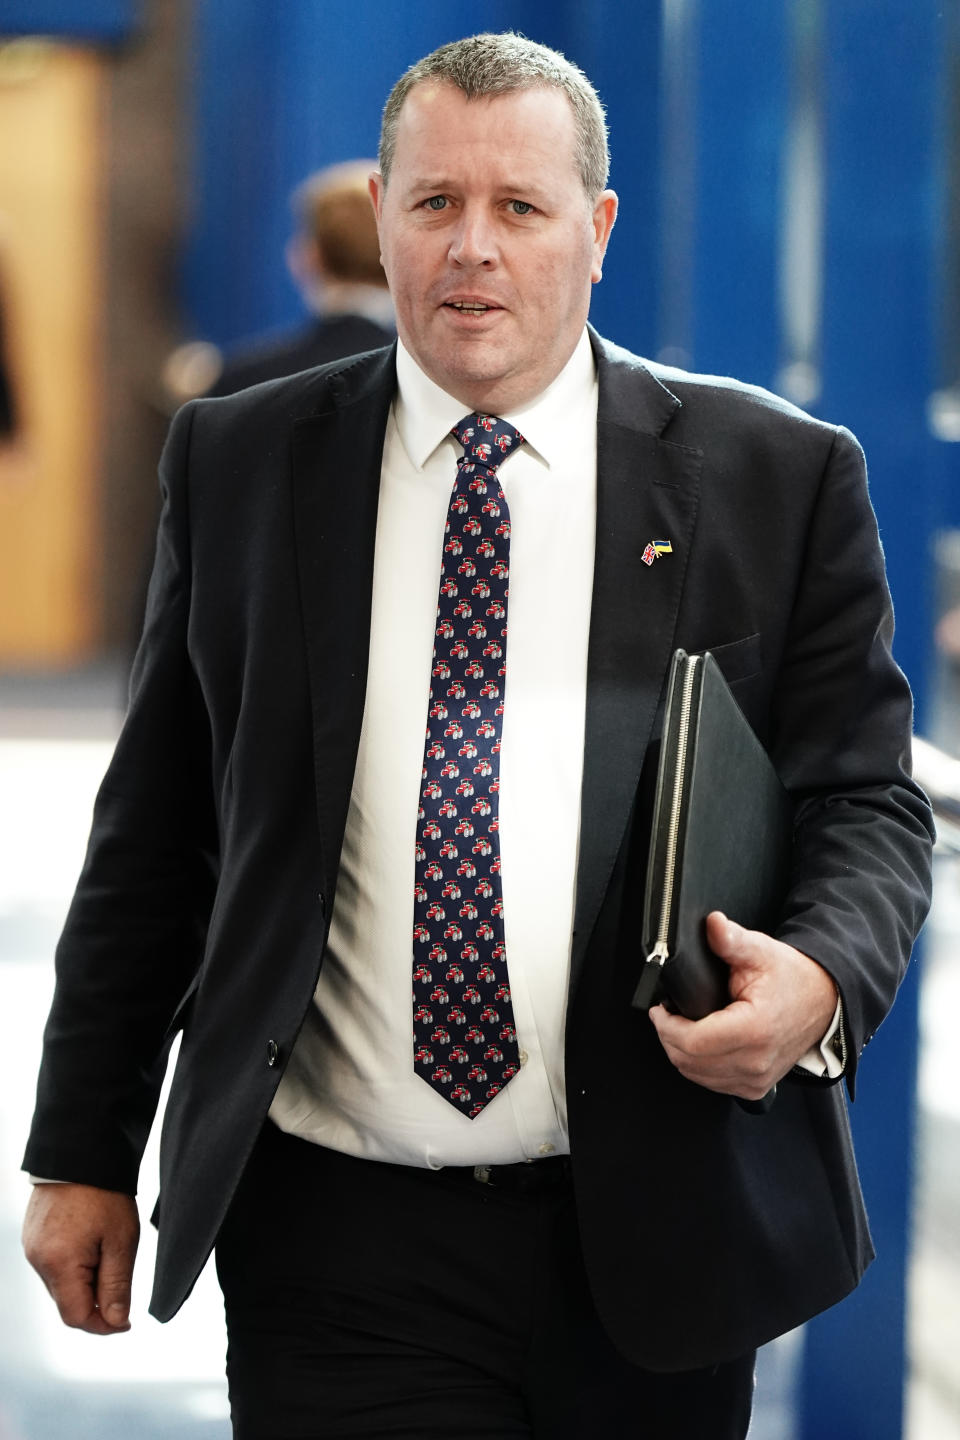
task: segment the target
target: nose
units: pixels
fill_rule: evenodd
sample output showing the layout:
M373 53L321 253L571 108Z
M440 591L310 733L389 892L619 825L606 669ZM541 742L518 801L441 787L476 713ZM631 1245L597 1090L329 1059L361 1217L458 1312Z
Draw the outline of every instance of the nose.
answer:
M465 268L489 267L496 263L498 253L493 222L481 207L465 207L450 238L449 257L452 264Z

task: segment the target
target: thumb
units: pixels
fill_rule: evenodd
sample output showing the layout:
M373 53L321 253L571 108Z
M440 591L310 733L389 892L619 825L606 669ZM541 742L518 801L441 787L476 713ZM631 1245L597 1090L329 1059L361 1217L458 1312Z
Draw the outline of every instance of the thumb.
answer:
M712 951L720 958L728 962L737 958L746 933L743 928L727 918L722 911L716 910L709 913L706 920L706 931L708 943Z
M708 943L711 949L717 956L734 969L743 971L760 962L761 957L755 943L757 934L730 920L722 911L713 911L707 916L706 929Z
M135 1231L114 1231L104 1236L97 1273L96 1296L98 1309L104 1321L113 1329L129 1329L132 1277L138 1237Z

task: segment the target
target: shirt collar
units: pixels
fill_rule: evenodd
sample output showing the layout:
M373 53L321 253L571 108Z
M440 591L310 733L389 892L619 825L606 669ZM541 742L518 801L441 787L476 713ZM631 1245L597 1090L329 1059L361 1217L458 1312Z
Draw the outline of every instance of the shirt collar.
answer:
M596 382L596 367L588 335L585 328L566 366L544 391L527 405L500 417L515 425L530 446L551 466L562 457L565 447L563 440L564 430L581 409L592 400ZM395 403L395 417L401 440L411 463L419 471L464 415L463 402L447 394L424 373L399 340L396 361L398 393Z

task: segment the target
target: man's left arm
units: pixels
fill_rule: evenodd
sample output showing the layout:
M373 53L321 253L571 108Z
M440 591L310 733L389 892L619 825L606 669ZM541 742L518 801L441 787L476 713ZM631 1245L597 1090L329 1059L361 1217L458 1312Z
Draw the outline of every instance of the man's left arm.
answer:
M776 767L796 803L794 861L790 886L776 938L749 931L716 913L708 919L708 940L730 967L731 1005L696 1023L656 1007L650 1015L670 1059L686 1077L715 1090L756 1100L822 1040L842 998L847 1082L852 1092L858 1054L888 1013L929 904L932 822L927 802L909 775L912 710L909 687L891 655L893 620L876 523L868 496L862 451L850 433L837 430L808 527L803 567L777 683L771 750Z

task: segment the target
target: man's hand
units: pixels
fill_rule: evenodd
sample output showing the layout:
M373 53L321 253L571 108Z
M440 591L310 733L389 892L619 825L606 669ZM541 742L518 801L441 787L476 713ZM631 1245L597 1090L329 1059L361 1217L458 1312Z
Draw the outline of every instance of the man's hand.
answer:
M707 916L707 936L711 949L730 966L730 1005L696 1022L667 1011L662 1005L651 1008L650 1015L670 1062L687 1078L713 1091L759 1101L811 1047L819 1044L828 1029L836 1008L837 990L834 981L819 964L792 947L761 932L744 929L716 911Z
M100 1335L116 1334L128 1330L132 1273L139 1237L139 1217L135 1200L130 1195L79 1184L35 1184L27 1209L23 1229L23 1245L29 1263L37 1270L53 1298L66 1325Z

